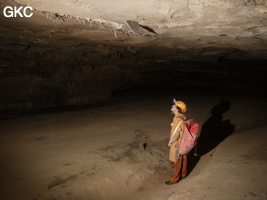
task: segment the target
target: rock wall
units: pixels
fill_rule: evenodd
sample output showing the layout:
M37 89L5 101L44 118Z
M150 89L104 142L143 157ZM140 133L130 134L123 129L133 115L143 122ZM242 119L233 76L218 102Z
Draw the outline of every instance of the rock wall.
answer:
M136 17L133 22L143 34L136 34L129 29L125 30L125 24L120 25L121 18L117 20L108 15L103 15L103 19L92 19L87 16L78 17L74 14L85 12L89 9L79 10L80 4L90 2L89 1L70 1L77 6L74 13L60 14L41 10L48 1L26 1L31 5L40 6L40 10L34 10L34 18L5 18L0 12L0 110L21 110L73 105L82 105L105 100L111 97L114 91L137 88L157 89L185 87L190 87L198 91L203 88L211 88L235 92L246 91L250 93L265 94L267 57L266 38L266 1L193 1L154 1L150 11L139 10L151 18L137 16L133 13L129 13ZM15 1L0 1L2 5L18 6ZM92 13L100 17L102 10L92 9ZM65 4L52 9L60 9L73 4ZM152 18L157 14L163 18ZM55 5L63 3L59 0ZM149 7L148 3L153 1L144 2ZM98 0L93 2L98 5ZM111 9L110 14L115 11Z
M264 91L265 75L266 70L265 68L266 60L263 59L253 60L246 59L253 53L249 53L236 49L224 49L216 48L179 50L175 49L164 49L157 47L122 47L97 44L79 43L76 41L61 42L57 40L53 41L48 41L24 42L10 41L1 46L0 89L1 96L0 101L0 110L7 110L30 109L37 108L72 105L81 105L104 100L110 98L115 90L138 88L156 89L174 87L194 86L197 90L202 87L212 87L223 88L229 90L235 90Z

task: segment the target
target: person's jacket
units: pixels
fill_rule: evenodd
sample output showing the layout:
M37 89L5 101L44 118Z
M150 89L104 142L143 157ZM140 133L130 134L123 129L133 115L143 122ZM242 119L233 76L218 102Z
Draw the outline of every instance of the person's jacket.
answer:
M181 140L184 129L184 123L182 119L180 118L181 116L184 120L185 119L185 115L183 113L179 113L175 115L173 119L173 123L171 125L170 139L171 145L170 149L169 160L174 162L174 161L178 160L180 156L178 153L179 144L181 143ZM178 126L177 130L176 128L180 122L179 128ZM174 132L175 130L175 134Z

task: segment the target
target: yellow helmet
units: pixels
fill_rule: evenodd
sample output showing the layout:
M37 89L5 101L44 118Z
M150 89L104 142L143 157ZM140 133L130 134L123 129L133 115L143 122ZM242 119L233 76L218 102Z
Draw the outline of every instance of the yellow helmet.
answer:
M186 105L184 102L180 101L175 101L176 106L177 106L182 109L182 112L185 112L187 110Z

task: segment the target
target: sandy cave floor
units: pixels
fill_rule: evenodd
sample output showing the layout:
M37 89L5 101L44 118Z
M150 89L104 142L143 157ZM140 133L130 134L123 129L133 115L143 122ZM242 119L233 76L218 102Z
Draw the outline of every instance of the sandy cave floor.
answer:
M102 103L90 106L56 109L27 113L9 113L1 114L0 129L0 199L7 200L56 200L141 199L189 199L233 200L246 199L267 199L267 156L266 97L237 95L213 95L209 93L191 94L162 91L131 92L119 94L106 103ZM187 103L188 107L187 117L195 119L202 126L201 135L198 145L198 157L194 157L192 151L189 155L189 177L175 185L168 186L163 183L169 179L171 171L171 166L168 160L168 149L167 145L172 117L170 110L172 99L179 98Z

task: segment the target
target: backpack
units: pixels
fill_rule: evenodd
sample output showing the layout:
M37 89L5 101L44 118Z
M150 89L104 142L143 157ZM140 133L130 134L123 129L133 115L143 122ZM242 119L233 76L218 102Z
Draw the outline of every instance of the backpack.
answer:
M183 131L181 142L179 146L178 152L183 155L188 154L195 145L196 145L198 137L199 124L194 122L194 119L192 119L186 120L181 117L181 118L184 122L184 133ZM195 156L197 156L196 152L195 151Z

